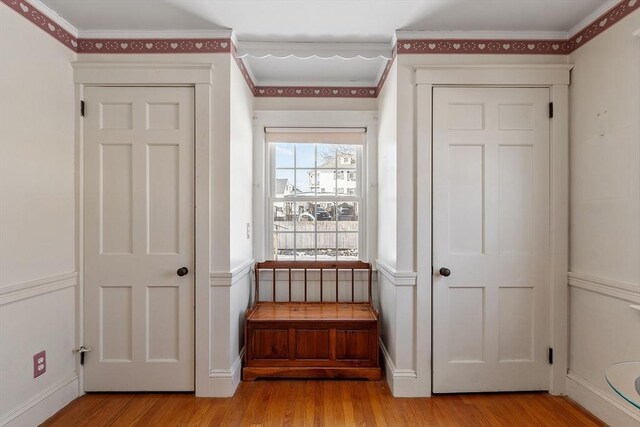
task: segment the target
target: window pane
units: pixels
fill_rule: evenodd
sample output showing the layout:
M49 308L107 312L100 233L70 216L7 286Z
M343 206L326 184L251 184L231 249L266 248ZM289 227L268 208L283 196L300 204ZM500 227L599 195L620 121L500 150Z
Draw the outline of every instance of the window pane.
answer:
M274 232L273 239L273 258L277 260L278 259L294 259L294 233Z
M290 232L294 232L293 221L295 216L294 203L292 202L275 202L273 205L273 231Z
M336 157L337 146L329 144L317 144L317 168L326 168L335 169L336 165L335 161Z
M295 194L294 177L294 169L276 169L274 186L273 190L275 197L280 197L291 196Z
M294 168L294 148L292 144L279 143L275 145L275 158L276 168Z
M341 259L357 259L359 254L358 247L358 233L338 233L338 257Z
M342 202L337 204L337 211L338 231L358 231L358 202Z
M318 195L325 196L334 196L336 193L336 171L331 169L316 169L317 179Z
M356 152L356 146L350 145L338 145L337 148L337 169L344 169L349 168L355 170L356 166L357 159Z
M314 232L316 223L315 204L312 202L298 202L295 209L296 215L295 219L296 223L296 232Z
M357 178L355 170L338 170L337 175L337 194L340 196L357 196Z
M318 202L316 205L316 216L317 220L316 225L318 232L336 232L336 226L335 213L336 211L334 202Z
M300 260L309 259L315 259L316 252L315 247L315 233L296 233L296 259Z
M295 161L296 163L295 168L315 168L315 144L296 144L295 147L296 153L296 157Z
M295 185L296 189L296 195L301 196L315 196L315 190L317 186L317 175L315 170L311 169L296 169L295 173L296 183Z
M335 260L337 256L336 243L336 235L334 231L330 233L317 233L317 258L320 260Z

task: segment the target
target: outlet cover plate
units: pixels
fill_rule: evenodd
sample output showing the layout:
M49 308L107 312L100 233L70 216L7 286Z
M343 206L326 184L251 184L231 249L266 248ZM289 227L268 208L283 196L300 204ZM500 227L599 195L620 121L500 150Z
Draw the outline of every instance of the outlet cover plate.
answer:
M33 373L33 377L36 378L46 372L46 352L43 350L33 356L33 367L34 371Z

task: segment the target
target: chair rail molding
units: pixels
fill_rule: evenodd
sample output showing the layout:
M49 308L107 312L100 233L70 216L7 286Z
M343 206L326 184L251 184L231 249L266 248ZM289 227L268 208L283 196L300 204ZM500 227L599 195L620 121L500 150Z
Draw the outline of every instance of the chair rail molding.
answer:
M385 276L390 282L396 286L416 286L417 277L417 273L412 271L396 271L393 267L389 266L386 262L378 259L376 262L377 271Z
M637 304L640 304L640 284L628 283L600 277L585 274L576 272L568 272L568 280L569 286L586 290Z
M210 286L233 286L240 279L248 274L252 272L255 263L255 259L251 259L244 262L233 269L229 271L222 271L210 272L209 276L210 278Z
M6 304L29 298L38 296L70 287L76 287L78 282L78 272L70 272L62 274L24 282L6 286L0 287L0 306Z

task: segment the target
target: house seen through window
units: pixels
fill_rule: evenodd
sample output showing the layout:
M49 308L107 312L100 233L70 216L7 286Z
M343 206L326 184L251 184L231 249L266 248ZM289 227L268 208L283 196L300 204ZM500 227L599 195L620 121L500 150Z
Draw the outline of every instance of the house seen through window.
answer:
M271 167L271 180L270 203L272 212L271 245L273 259L308 260L332 260L359 259L361 221L364 207L361 185L361 168L362 144L348 143L355 139L364 141L364 134L362 129L357 136L344 137L334 132L304 133L274 135L270 137Z

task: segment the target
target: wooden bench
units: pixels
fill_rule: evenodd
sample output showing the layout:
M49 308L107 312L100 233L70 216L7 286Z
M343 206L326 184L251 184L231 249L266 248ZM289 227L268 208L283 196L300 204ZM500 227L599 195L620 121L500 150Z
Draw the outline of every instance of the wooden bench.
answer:
M316 378L355 378L379 380L381 376L378 347L379 328L378 313L372 306L371 285L372 270L370 264L358 261L265 261L255 265L255 304L246 314L245 327L245 340L246 348L243 372L243 380L249 381L262 377ZM260 280L268 276L272 284L270 301L260 301ZM356 276L365 275L366 301L357 301L355 296L358 285ZM335 275L335 290L332 301L325 301L327 277ZM339 281L339 275L349 277L350 290L342 288L343 300L345 292L350 296L350 301L339 301L340 287L345 281ZM292 301L292 291L296 291L296 282L304 283L304 301ZM277 284L288 284L287 301L277 301ZM317 296L319 284L319 301L311 302L311 287ZM283 270L286 274L283 281L281 272L277 277L277 272ZM320 280L314 280L308 279L312 274ZM302 277L302 280L292 280L292 276Z

